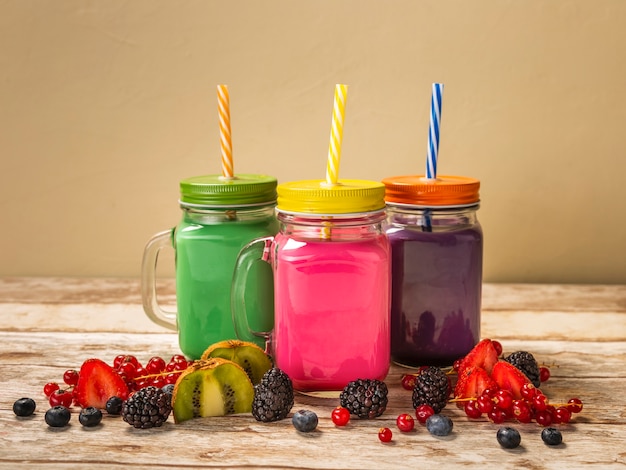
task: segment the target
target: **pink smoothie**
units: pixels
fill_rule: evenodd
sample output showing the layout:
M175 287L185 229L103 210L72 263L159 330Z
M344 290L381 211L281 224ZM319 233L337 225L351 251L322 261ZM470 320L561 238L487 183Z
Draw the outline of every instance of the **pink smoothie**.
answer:
M276 252L274 256L275 322L271 340L276 365L289 375L296 389L301 391L340 390L350 381L360 378L384 380L388 371L390 360L390 285L389 241L383 234L362 239L343 241L301 240L279 233L275 239Z

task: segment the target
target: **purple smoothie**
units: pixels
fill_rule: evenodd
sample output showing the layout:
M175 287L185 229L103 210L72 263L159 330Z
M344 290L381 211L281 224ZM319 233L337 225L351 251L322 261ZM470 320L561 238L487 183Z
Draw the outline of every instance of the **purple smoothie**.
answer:
M392 360L400 365L411 366L431 365L450 366L457 359L468 353L478 341L480 336L480 321L483 241L481 226L477 223L457 230L435 231L425 231L419 226L391 226L387 232L391 244L392 260L391 352Z

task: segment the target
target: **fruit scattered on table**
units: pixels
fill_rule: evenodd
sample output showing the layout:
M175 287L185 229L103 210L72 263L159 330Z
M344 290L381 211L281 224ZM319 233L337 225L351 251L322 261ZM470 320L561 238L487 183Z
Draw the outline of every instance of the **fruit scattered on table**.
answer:
M318 417L316 413L310 410L299 410L294 413L292 417L292 423L297 431L306 433L315 430L318 424Z
M104 409L109 398L113 396L118 396L123 399L127 398L129 394L128 386L120 376L113 369L113 368L100 359L88 359L81 366L77 383L73 390L74 402L83 408L90 407L88 406Z
M331 419L333 423L337 426L342 427L347 425L350 419L350 412L348 409L341 406L337 406L339 407L334 408L331 414Z
M392 431L387 427L380 427L378 433L378 437L380 441L386 443L391 441L393 436Z
M450 434L453 428L453 421L447 416L440 414L434 414L426 419L426 428L432 435L437 436L446 436Z
M542 430L541 435L543 442L547 445L551 446L555 446L561 444L563 439L562 434L558 429L551 427L547 427Z
M496 435L497 441L502 447L507 449L511 449L515 448L519 446L521 442L521 436L518 430L514 428L510 427L502 427L498 429Z
M388 403L388 389L385 383L379 380L373 379L358 379L348 383L344 388L340 394L340 405L349 410L351 414L358 416L360 418L372 419L382 415L385 410Z
M272 362L266 353L260 347L253 343L237 340L227 340L213 344L206 349L202 356L203 360L215 357L231 360L241 366L248 375L253 385L257 385L261 380L264 374L272 368Z
M121 413L124 400L117 396L112 396L106 401L105 408L108 414L113 415L120 415Z
M123 404L121 414L124 421L136 428L145 429L162 426L169 416L172 409L170 396L159 388L153 386L149 386L139 390L131 395Z
M234 362L220 358L209 358L211 359L197 361L182 372L176 383L171 399L174 418L177 424L190 419L202 417L221 416L238 413L246 413L251 411L254 394L254 388L248 376L242 368ZM159 388L162 394L169 396Z
M51 427L64 427L69 423L71 416L69 409L63 406L54 406L46 411L44 418L46 423Z
M279 368L274 367L266 372L263 376L259 384L254 386L254 396L251 409L252 414L257 421L266 422L270 422L280 420L286 418L294 404L294 394L292 382L288 375Z
M36 408L36 402L31 398L25 397L19 399L14 402L13 407L13 411L16 416L23 417L31 416L34 412Z
M420 370L416 376L412 396L412 403L414 409L424 404L432 407L435 413L439 413L447 404L451 391L449 378L442 369L438 367L427 367Z
M415 425L415 421L411 415L407 413L401 413L396 419L396 424L398 428L401 432L409 432L413 430Z
M431 406L426 404L423 404L418 406L415 410L416 417L419 423L424 424L426 423L427 419L431 416L435 414L434 410Z
M88 407L81 410L78 417L80 424L86 427L94 427L98 425L102 420L102 413L99 408L92 407Z

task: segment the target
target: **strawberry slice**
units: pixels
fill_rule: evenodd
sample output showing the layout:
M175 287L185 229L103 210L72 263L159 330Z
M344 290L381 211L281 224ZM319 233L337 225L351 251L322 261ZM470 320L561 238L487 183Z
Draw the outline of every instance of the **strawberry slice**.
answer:
M462 358L457 371L460 372L469 367L479 367L485 370L489 375L491 372L493 367L498 361L498 354L493 342L489 339L482 339L463 359Z
M478 398L486 388L494 388L497 386L495 381L490 377L486 370L481 367L469 366L459 373L457 383L455 387L455 398Z
M499 361L493 367L491 375L492 379L496 382L500 389L512 391L514 399L522 399L521 390L522 386L530 381L521 371L511 364L505 361Z
M78 381L74 389L73 394L76 403L83 408L91 406L97 408L104 409L109 398L113 396L117 396L123 400L127 399L129 394L128 388L124 380L106 363L98 359L88 359L83 364L80 369Z

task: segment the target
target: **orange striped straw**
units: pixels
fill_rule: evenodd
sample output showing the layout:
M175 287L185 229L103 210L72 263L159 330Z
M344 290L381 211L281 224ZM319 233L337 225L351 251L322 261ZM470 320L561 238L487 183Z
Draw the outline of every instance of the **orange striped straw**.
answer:
M329 149L326 174L326 183L330 185L337 184L343 134L343 127L345 112L345 108L347 96L347 85L341 84L335 86L332 120Z
M232 154L231 128L230 119L229 93L227 85L218 85L217 88L220 136L222 170L222 176L226 178L230 178L234 177L234 170Z

